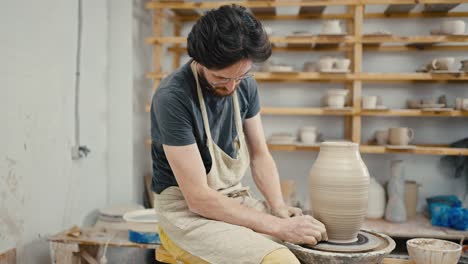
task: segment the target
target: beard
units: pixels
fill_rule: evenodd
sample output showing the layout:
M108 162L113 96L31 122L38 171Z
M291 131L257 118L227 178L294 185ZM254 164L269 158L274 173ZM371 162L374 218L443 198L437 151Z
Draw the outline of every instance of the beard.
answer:
M232 95L237 89L238 85L231 91L225 87L223 86L212 86L206 79L203 73L198 72L200 85L214 95L218 97L223 97Z
M222 87L214 87L209 84L208 85L208 89L215 95L219 97L223 97L232 95L237 89L237 86L231 91L226 88L221 86Z

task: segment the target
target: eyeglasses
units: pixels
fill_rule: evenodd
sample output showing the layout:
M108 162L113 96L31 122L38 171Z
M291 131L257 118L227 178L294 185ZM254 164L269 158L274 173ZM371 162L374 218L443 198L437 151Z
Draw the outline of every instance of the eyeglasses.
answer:
M210 84L214 86L226 84L230 82L231 81L233 81L237 83L243 80L250 78L254 76L253 74L247 74L245 75L240 77L234 78L221 78L221 80L216 82L211 82ZM217 78L219 78L218 76Z
M228 83L231 81L233 81L237 83L243 80L253 77L254 75L250 73L248 73L244 75L236 78L230 78L218 77L212 74L214 77L220 79L220 81L212 82L208 82L213 86L223 85ZM203 71L205 71L205 69L203 66Z

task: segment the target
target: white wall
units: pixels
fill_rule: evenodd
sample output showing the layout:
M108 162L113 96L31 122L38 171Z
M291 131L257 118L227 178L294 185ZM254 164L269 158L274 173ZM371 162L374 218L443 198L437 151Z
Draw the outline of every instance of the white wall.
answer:
M26 3L13 1L3 3L0 13L2 20L0 27L1 36L1 107L0 118L2 122L0 158L0 251L12 246L17 246L19 251L19 263L42 263L47 261L48 245L45 241L45 236L75 224L81 224L92 211L106 204L107 118L107 12L106 1L86 1L84 8L81 96L81 141L93 151L88 158L77 161L71 161L71 147L74 143L74 81L77 26L77 1L46 0Z
M415 180L422 184L418 208L422 211L427 196L442 194L455 194L463 198L466 184L464 179L454 179L438 167L440 156L399 155L393 154L379 155L363 154L363 158L373 176L381 183L385 183L390 177L390 169L389 160L402 158L405 162L405 174L407 178ZM415 143L450 143L468 136L468 122L467 118L362 117L362 141L366 142L371 139L375 131L393 126L405 126L413 128L416 132ZM393 108L404 108L406 98L424 98L437 97L443 94L447 95L449 102L453 104L456 97L468 97L467 83L428 83L406 84L389 83L385 84L373 84L363 83L363 95L382 95L384 104ZM305 107L318 107L322 96L327 88L342 88L342 84L308 83L263 83L258 84L262 106ZM422 51L418 52L364 52L363 72L413 72L421 65L439 56L453 56L458 60L468 58L467 53ZM344 117L296 116L273 116L265 115L262 117L266 136L276 132L290 132L296 134L300 127L306 125L315 125L322 132L325 139L343 138ZM297 182L300 200L307 205L307 179L309 170L317 156L316 152L273 152L273 156L276 161L282 179L292 179ZM364 33L379 30L388 30L397 35L428 35L430 29L437 26L442 19L370 19L365 21ZM296 70L301 70L304 62L316 60L322 56L346 56L342 52L277 52L272 55L273 61L288 63L294 66ZM307 30L313 33L320 33L321 20L301 21L267 21L263 24L272 27L276 36L286 35L297 30ZM383 12L385 6L368 6L366 12ZM342 12L344 7L330 7L325 12ZM183 34L187 35L193 24L184 24ZM462 4L453 11L468 10L468 4ZM282 8L282 13L294 13L294 8ZM170 69L170 57L166 56L166 70ZM249 174L246 183L253 186Z
M58 232L74 224L89 225L94 222L98 209L109 205L142 201L142 175L151 169L148 164L148 151L144 146L149 119L144 110L144 103L148 100L143 91L151 89L149 83L143 79L144 72L148 71L150 62L149 47L144 47L143 40L148 34L150 13L143 10L143 0L128 1L83 0L83 25L81 67L80 113L81 117L81 143L92 149L89 157L76 161L71 160L71 148L74 143L74 96L78 1L45 0L38 2L5 1L0 9L0 56L2 60L0 67L0 119L1 125L0 136L0 252L12 247L18 247L19 263L50 263L47 236Z

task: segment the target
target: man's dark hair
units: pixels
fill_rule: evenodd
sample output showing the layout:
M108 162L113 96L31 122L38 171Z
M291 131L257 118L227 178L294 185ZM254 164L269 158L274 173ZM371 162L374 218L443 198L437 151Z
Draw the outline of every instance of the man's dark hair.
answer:
M188 36L188 54L197 62L210 69L222 69L232 65L243 59L250 59L255 63L259 63L263 62L269 58L271 54L271 44L266 33L261 24L252 14L247 11L245 7L234 5L225 5L209 11L196 22Z

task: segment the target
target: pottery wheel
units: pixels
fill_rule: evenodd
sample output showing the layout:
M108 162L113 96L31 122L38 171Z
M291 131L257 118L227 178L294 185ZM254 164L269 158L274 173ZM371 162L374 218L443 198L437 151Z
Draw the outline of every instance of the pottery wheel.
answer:
M379 237L371 233L363 231L359 231L357 238L357 241L349 243L345 243L321 242L315 246L311 248L318 250L332 252L365 252L370 251L380 246L384 241Z
M378 233L366 230L361 230L358 237L358 241L351 243L345 244L327 243L329 242L320 243L312 248L304 247L286 242L285 244L302 263L307 264L319 263L350 264L370 264L381 263L384 258L395 248L395 242L389 237L383 234Z

